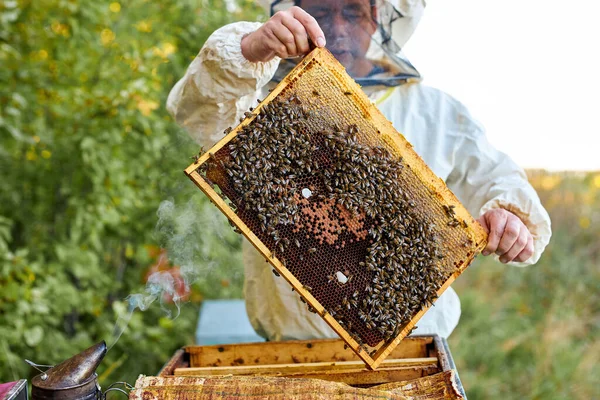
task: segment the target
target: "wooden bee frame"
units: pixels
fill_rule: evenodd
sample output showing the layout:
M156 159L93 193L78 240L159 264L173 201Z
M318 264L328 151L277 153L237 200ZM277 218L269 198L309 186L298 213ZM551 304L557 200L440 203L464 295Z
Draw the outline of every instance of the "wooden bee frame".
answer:
M344 97L343 104L348 104L348 109L343 111L344 118L353 118L354 123L360 123L377 133L379 140L386 144L394 155L401 158L418 179L429 195L424 201L435 203L439 209L451 207L454 221L461 221L461 237L467 238L463 249L449 249L456 254L451 275L443 283L437 292L438 297L444 292L486 245L487 235L481 226L477 223L446 186L444 182L434 174L414 151L410 143L394 129L392 125L370 101L360 88L346 73L342 65L326 49L315 49L300 62L278 86L237 126L207 152L185 170L186 175L194 182L267 260L275 269L296 291L356 353L371 369L376 369L404 337L408 335L429 307L424 307L412 317L409 323L404 325L397 336L376 346L372 352L368 352L327 310L300 281L238 216L235 212L212 187L212 182L208 182L198 171L215 154L237 136L239 132L259 115L261 109L289 90L303 90L307 93L314 93L314 106L319 110L319 101L326 101L327 94L331 92L339 99ZM311 71L318 71L320 82L311 82ZM318 94L314 89L318 83Z

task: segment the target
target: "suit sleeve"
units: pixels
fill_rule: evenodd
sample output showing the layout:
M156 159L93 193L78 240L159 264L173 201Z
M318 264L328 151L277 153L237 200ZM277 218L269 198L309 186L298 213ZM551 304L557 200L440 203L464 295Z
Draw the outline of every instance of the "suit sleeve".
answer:
M241 51L241 41L243 36L258 29L262 24L249 22L238 22L220 28L211 35L189 67L184 77L172 88L167 101L167 109L179 125L185 128L193 139L202 146L210 147L222 137L222 133L226 128L235 124L237 120L256 100L261 90L272 78L281 60L277 57L268 62L251 62L245 59Z
M513 262L509 264L520 266L535 264L541 256L551 237L551 224L549 215L543 206L536 192L528 181L524 170L520 167L505 154L494 148L488 141L481 126L477 123L465 112L459 113L460 127L453 148L453 169L447 181L448 186L463 202L473 216L477 218L492 209L501 208L508 210L518 216L528 228L534 239L534 252L531 258L523 263Z

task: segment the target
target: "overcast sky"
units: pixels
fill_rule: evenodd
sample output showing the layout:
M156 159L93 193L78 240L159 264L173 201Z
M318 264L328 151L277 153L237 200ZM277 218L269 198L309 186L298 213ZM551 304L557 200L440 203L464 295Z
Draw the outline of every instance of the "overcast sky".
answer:
M430 0L423 18L416 32L404 49L405 53L425 78L424 83L446 91L468 106L473 116L485 126L490 141L524 167L557 170L600 170L600 53L600 0L572 0L568 1L546 0Z

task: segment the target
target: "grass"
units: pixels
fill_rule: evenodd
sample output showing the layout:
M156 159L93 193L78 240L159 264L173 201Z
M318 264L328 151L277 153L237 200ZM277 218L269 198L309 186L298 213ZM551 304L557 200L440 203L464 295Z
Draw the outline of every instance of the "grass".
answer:
M489 258L477 260L453 285L463 301L461 322L449 340L460 375L470 400L485 399L600 399L600 270L599 266L600 236L600 174L551 174L532 170L530 178L552 218L554 235L542 259L536 265L526 268L515 268L498 263Z

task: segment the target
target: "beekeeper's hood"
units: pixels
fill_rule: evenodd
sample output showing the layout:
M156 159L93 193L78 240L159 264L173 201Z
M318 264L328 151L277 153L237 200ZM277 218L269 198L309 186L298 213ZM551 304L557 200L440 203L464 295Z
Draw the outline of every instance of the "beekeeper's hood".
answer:
M409 79L420 79L420 74L402 53L401 49L412 35L422 15L426 4L425 0L373 0L377 8L376 21L378 25L378 29L373 35L366 57L373 62L376 67L373 73L366 77L355 77L356 81L363 86L378 85L394 86L404 83ZM296 4L295 0L257 0L271 16L278 11L284 10ZM289 60L283 60L274 80L281 80L294 66L293 62Z

